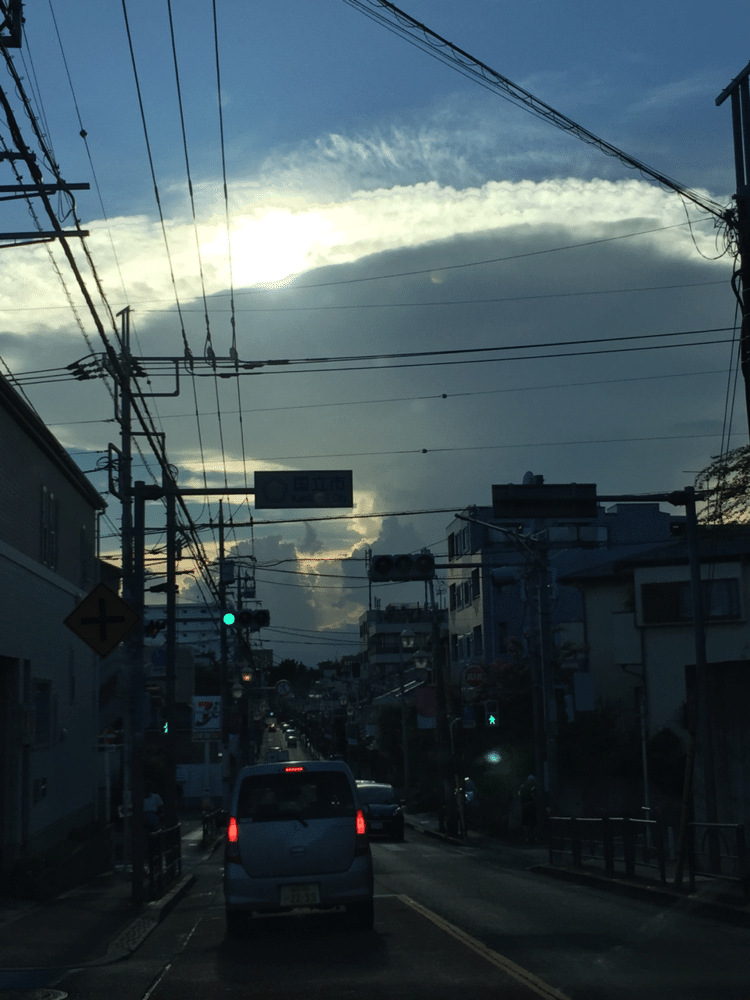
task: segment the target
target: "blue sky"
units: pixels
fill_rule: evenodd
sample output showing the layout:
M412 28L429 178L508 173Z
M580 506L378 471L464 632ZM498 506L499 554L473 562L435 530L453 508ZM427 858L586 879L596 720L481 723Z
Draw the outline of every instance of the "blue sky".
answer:
M331 522L256 517L253 546L247 529L237 528L230 543L258 559L258 595L273 616L264 644L309 663L356 650L357 621L369 598L362 562L337 563L334 558L431 546L440 556L453 510L490 503L492 482L520 482L528 469L553 482L597 482L602 493L664 491L687 485L722 447L732 332L675 337L682 346L712 339L712 345L547 358L583 348L520 350L529 345L733 327L732 265L709 215L445 66L341 0L216 0L238 349L242 359L300 359L488 348L476 356L441 355L410 369L393 361L309 364L296 371L262 368L237 381L184 379L178 398L152 400L182 485L243 484L257 468L352 468L357 514L398 514ZM736 21L735 4L684 4L498 3L485 0L404 0L405 11L581 125L649 165L726 206L734 189L730 109L713 101L749 59L739 31L723 31L721 45L710 43L717 27ZM88 244L113 311L131 305L135 352L141 355L182 355L182 335L146 151L121 2L26 3L26 46L14 56L66 179L93 185L77 195L77 213L91 233ZM197 244L215 352L226 358L230 344L229 275L211 3L171 2L198 233L188 193L166 1L127 0L128 14L153 159L185 333L195 357L203 355L206 333ZM89 352L45 248L8 249L0 259L0 355L15 374L69 364ZM67 382L25 387L39 413L87 473L117 433L104 384ZM96 334L58 247L55 256L89 336ZM384 585L374 591L383 602L424 599L409 588ZM747 441L741 391L734 409L731 446ZM5 204L4 227L30 227L26 210ZM113 536L120 509L111 497L103 534ZM76 100L71 93L51 13L55 16ZM204 532L206 552L216 555L216 534ZM107 474L92 472L88 478L104 492ZM103 553L115 553L117 538L104 537ZM193 516L204 523L210 511L196 503ZM641 347L650 342L620 341L610 347ZM156 506L149 516L155 528L164 520ZM170 391L170 379L160 378L153 390ZM199 594L184 582L184 600Z

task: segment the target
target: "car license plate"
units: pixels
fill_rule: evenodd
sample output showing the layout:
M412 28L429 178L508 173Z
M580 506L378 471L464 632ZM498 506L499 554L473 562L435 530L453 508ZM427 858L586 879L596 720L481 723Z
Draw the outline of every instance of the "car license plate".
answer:
M320 903L319 884L302 884L300 885L285 885L280 888L280 902L282 906L305 906Z
M371 828L374 829L382 829L383 825L382 821L372 821L371 824Z

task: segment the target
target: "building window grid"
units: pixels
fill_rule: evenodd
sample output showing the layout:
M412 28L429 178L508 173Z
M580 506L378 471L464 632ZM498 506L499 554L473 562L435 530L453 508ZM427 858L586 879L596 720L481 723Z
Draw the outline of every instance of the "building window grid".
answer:
M691 586L689 581L670 581L641 584L641 597L642 619L644 625L689 623L692 619ZM736 620L741 618L739 594L739 581L735 578L702 581L702 593L705 620Z

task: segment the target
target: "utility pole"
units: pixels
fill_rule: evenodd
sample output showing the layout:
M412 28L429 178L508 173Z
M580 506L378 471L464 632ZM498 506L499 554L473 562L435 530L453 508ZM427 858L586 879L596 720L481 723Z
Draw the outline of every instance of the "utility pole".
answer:
M222 809L229 810L231 801L231 782L228 731L228 714L231 704L231 696L229 692L227 627L223 617L226 606L225 547L225 536L223 510L223 501L219 500L219 593L221 621L220 644L220 688L222 696Z
M167 537L166 546L167 565L166 620L166 718L167 730L165 735L166 755L169 771L165 790L165 809L167 825L172 826L178 823L176 785L176 721L175 717L176 693L176 522L175 512L176 496L170 488L170 478L164 469L162 483L165 492Z
M457 781L462 782L463 778L457 772L458 762L454 744L451 739L451 723L448 716L448 707L446 694L443 652L439 614L434 591L434 582L431 578L428 582L432 614L432 658L436 700L436 741L439 765L443 774L443 802L447 813L452 807Z
M734 198L736 206L735 226L739 256L739 266L731 282L742 309L742 321L740 339L740 362L745 385L746 412L750 432L750 91L749 87L750 67L749 63L744 69L715 100L718 107L730 96L731 103L736 183L736 192ZM739 277L740 292L735 282Z
M543 811L548 806L550 815L555 815L559 807L558 794L557 736L558 732L557 704L555 691L549 589L549 547L546 521L538 518L535 522L535 540L534 545L536 569L538 602L538 675L542 728L545 750L543 780L541 784L543 795L539 797L539 774L537 774L537 804L542 812L536 822L546 825L546 815Z
M142 481L135 482L134 552L134 571L133 575L134 607L142 621L134 631L134 638L130 644L131 658L131 701L129 741L131 748L132 827L131 831L132 889L131 899L134 906L139 908L144 902L144 834L143 811L144 785L143 765L144 761L144 662L143 628L145 573L145 516L146 484Z

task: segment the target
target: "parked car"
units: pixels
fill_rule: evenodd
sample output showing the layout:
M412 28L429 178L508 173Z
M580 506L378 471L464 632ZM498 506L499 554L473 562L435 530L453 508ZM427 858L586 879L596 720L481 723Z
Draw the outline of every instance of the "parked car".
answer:
M303 761L243 767L239 773L233 792L226 833L223 883L228 934L235 934L242 930L244 918L253 914L281 913L303 907L326 909L344 905L353 924L364 930L373 927L373 868L365 815L354 778L346 763L327 761Z
M405 804L405 800L397 800L393 786L389 784L357 780L357 789L362 803L369 806L368 832L372 834L389 835L399 841L404 840L404 815L401 807Z

